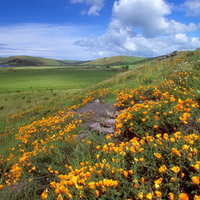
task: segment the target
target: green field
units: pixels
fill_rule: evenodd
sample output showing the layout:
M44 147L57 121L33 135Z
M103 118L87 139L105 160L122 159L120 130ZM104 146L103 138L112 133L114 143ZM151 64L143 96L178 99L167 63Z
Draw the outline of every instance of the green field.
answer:
M0 93L14 92L21 91L45 90L52 89L60 89L64 90L69 89L77 89L84 88L88 86L92 85L107 79L113 76L114 72L106 70L82 69L57 68L49 67L42 68L18 67L13 68L0 68Z
M113 77L116 73L112 71L108 70L96 69L74 69L67 67L11 67L7 68L0 68L0 118L7 115L12 114L22 109L26 109L36 105L41 102L52 98L64 95L96 84L102 81Z

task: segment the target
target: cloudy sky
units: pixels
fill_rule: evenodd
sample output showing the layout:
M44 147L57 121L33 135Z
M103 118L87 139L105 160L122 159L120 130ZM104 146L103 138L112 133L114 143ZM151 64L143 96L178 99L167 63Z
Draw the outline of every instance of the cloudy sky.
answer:
M157 56L170 53L176 50L193 50L200 47L200 0L0 0L0 57L5 57L15 55L23 55L38 56L58 59L87 60L118 55L125 55L147 57Z

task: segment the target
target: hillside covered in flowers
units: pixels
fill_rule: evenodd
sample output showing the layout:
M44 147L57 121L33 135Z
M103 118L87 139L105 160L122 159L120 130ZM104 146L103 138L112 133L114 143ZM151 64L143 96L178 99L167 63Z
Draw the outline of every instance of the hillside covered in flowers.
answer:
M200 86L200 50L180 53L174 57L155 61L120 74L113 78L79 92L67 95L60 99L53 99L47 104L39 104L33 109L18 113L12 116L2 126L2 130L0 137L1 146L0 155L0 199L29 200L43 199L54 200L77 199L90 200L133 200L143 199L200 200ZM87 131L83 124L95 114L91 111L80 114L76 111L96 99L101 99L104 104L112 102L119 113L116 118L115 133L106 136L94 131L86 137L82 138L77 136L81 133ZM45 114L47 109L51 111Z

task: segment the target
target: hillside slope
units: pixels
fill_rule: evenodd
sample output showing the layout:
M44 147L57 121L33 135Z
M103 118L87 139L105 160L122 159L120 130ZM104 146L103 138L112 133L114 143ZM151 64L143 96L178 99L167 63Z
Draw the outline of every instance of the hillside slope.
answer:
M121 56L117 56L102 58L101 58L88 62L82 64L84 65L124 65L132 63L146 59L146 58L141 57L127 56L119 55Z
M56 98L42 104L38 104L35 108L18 113L7 119L6 123L1 124L1 128L0 175L0 199L28 199L33 200L38 199L72 199L76 200L83 199L121 200L130 199L138 200L142 199L153 200L163 199L180 200L200 200L199 182L200 159L199 153L200 149L200 87L199 83L200 75L200 51L198 50L173 57L146 64L120 74L113 78L73 94L68 94L60 99ZM106 107L112 104L118 110L117 114L107 121L107 125L114 121L115 125L112 129L114 133L105 135L101 132L93 131L92 127L88 128L88 123L92 121L95 115L100 113L103 109L97 109L96 104ZM96 120L95 125L102 126L106 117ZM83 109L90 104L94 107L89 107L88 111ZM98 99L102 101L94 101Z
M3 64L12 65L28 66L47 65L66 65L68 64L63 61L52 59L44 58L40 57L24 56L9 56L11 57L7 57L4 61Z

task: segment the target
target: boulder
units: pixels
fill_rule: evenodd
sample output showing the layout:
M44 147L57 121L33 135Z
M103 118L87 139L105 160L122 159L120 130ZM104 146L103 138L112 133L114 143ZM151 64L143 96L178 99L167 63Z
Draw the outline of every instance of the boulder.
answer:
M101 128L100 124L97 122L96 123L89 125L90 130L93 131L99 131Z
M111 128L100 128L99 131L99 133L106 135L114 134L116 132Z
M116 120L117 119L105 119L104 124L106 127L110 127L115 128Z

